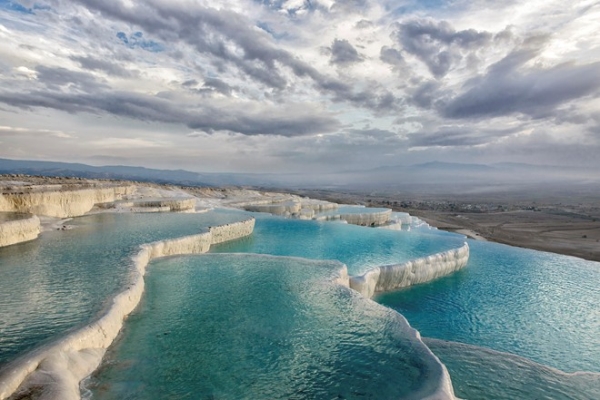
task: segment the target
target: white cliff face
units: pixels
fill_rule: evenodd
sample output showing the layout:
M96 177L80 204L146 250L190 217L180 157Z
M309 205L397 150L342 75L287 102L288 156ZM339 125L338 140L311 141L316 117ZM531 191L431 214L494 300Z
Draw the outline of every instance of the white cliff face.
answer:
M469 256L469 247L466 242L462 247L426 257L413 260L400 264L377 267L372 269L361 275L350 278L350 287L356 290L368 298L372 298L375 293L389 291L417 284L428 282L450 274L462 268L467 264Z
M30 217L23 219L9 221L0 223L0 247L6 246L18 243L29 241L37 238L40 232L40 219L34 215Z
M103 209L112 209L118 212L173 212L194 211L196 207L196 198L192 197L178 197L176 198L139 199L131 200L117 201L105 203L98 203L96 207Z
M383 225L378 226L379 229L395 230L398 231L402 230L402 224L397 222L391 221Z
M394 213L393 214L393 219L397 222L403 225L410 225L412 222L412 218L410 214L409 213L401 212L396 212Z
M244 206L245 211L257 212L261 212L270 213L276 215L285 215L290 216L294 214L297 214L301 211L302 207L301 203L297 202L284 202L286 203L270 204L253 204Z
M247 211L256 212L263 212L277 215L302 219L313 219L318 212L337 209L337 204L324 201L293 197L284 201L278 200L279 201L267 200L254 200L250 202L235 203L235 207L241 207Z
M97 187L91 188L66 190L58 188L44 188L45 190L26 190L19 192L15 191L1 194L0 198L0 211L22 212L51 217L65 218L83 215L92 209L95 204L110 202L121 199L124 196L130 194L135 190L135 186L112 186L108 187Z
M363 226L378 226L383 225L389 222L392 213L392 209L387 209L383 211L373 212L358 213L346 214L339 214L323 216L315 218L318 220L330 221L335 220L341 220L345 221L350 224L358 225Z
M139 252L134 258L136 268L130 285L113 299L112 305L95 321L61 339L7 365L0 373L0 399L6 399L14 393L22 394L35 392L40 394L40 399L61 400L80 399L79 382L92 373L99 365L106 350L115 339L123 324L124 319L135 309L141 299L144 289L144 276L147 265L153 259L166 256L203 253L207 252L212 244L235 239L251 234L254 227L254 218L244 221L211 228L208 232L175 239L164 240L142 245Z
M393 212L390 218L389 222L383 225L379 226L379 228L391 230L402 230L402 227L412 224L412 218L409 213L399 212Z
M194 210L196 206L196 198L183 198L161 199L153 201L137 201L133 204L138 207L163 207L168 208L169 211L174 212L185 211L190 210Z
M359 214L342 214L340 218L351 224L365 226L376 226L384 224L388 222L391 216L392 210L388 210L384 211L378 212Z
M212 227L209 228L209 232L211 235L211 240L210 244L217 244L247 236L249 236L253 231L255 223L254 217L245 221Z

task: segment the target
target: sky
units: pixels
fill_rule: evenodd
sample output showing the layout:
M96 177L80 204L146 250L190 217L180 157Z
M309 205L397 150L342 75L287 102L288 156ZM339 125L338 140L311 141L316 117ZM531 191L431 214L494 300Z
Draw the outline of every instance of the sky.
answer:
M0 0L0 158L79 162L95 165L127 165L206 172L303 172L312 174L439 161L466 163L516 162L543 165L575 166L600 169L600 1L392 0L38 0Z

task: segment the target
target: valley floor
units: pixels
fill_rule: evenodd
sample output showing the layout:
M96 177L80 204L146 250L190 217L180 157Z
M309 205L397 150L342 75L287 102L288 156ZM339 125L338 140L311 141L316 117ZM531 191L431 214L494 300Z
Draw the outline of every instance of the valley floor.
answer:
M536 211L526 210L492 213L477 213L461 214L428 210L406 210L412 215L417 216L434 226L444 230L454 231L465 234L462 230L467 229L488 240L515 246L574 256L595 261L600 261L600 218L582 218L576 215L557 214L547 211Z

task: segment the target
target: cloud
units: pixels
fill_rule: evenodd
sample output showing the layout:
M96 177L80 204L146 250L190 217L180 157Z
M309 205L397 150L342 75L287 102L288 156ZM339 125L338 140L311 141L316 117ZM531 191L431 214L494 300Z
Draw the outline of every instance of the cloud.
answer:
M400 68L406 65L405 61L400 51L396 49L387 46L383 46L380 51L380 60L386 63L391 65L396 68Z
M84 56L71 56L70 58L74 61L78 62L81 67L87 70L94 71L101 71L109 75L121 77L133 77L138 76L138 72L129 70L117 63L101 59L90 55Z
M228 97L231 97L235 91L241 91L241 88L235 86L231 86L222 80L217 78L205 77L202 85L195 79L188 80L181 83L182 87L187 89L191 92L197 94L207 97L211 97L215 95L220 95Z
M236 88L229 85L225 82L217 78L204 78L204 87L200 90L207 90L205 91L215 92L219 93L223 95L230 96Z
M5 136L15 136L19 135L36 136L44 135L62 139L72 139L76 137L63 131L58 130L40 129L33 129L20 127L6 126L0 126L0 137Z
M106 148L110 149L115 147L122 148L133 148L137 149L142 148L163 148L169 144L162 142L158 142L149 140L142 138L126 138L112 137L108 137L97 140L91 142L90 144L99 150L105 149Z
M23 66L18 66L20 67L14 68L14 72L18 75L22 76L30 80L36 79L37 75L36 71L32 70L27 67Z
M363 61L363 57L360 56L357 51L347 40L341 39L335 39L332 45L329 50L331 54L330 62L331 64L342 65L342 66L359 62Z
M438 102L443 96L443 92L442 85L437 81L432 80L428 80L418 84L418 85L412 88L409 92L411 95L411 103L412 103L424 109L431 109L437 101Z
M38 133L3 133L1 150L4 155L67 155L97 143L104 143L102 157L116 156L173 166L185 159L192 163L202 153L205 168L215 163L225 168L302 170L309 163L314 170L357 164L374 167L378 164L460 157L465 163L500 152L496 160L528 157L537 148L537 159L550 159L551 147L569 143L574 151L598 142L600 95L600 34L593 29L600 6L577 1L567 8L550 3L511 2L491 5L488 1L462 2L451 8L436 2L373 0L233 0L226 2L145 0L30 0L18 2L27 12L11 7L0 7L0 119L5 126L22 126ZM161 147L135 146L136 140L173 145L164 161L159 161ZM40 128L56 132L77 132L77 138L62 141L49 134L39 134Z
M515 114L524 114L536 118L551 117L556 107L564 103L586 96L597 94L600 89L600 62L581 65L570 62L547 68L535 66L527 68L518 68L527 57L523 57L522 52L517 51L490 68L485 75L469 83L467 89L450 100L440 105L440 113L445 117L454 119L494 117ZM521 62L514 62L515 57Z
M467 53L475 51L491 42L492 36L489 32L480 32L472 29L457 31L446 21L421 20L396 23L392 37L403 50L413 55L426 64L432 75L437 78L445 76L451 68L463 59Z
M164 46L152 40L148 40L144 38L143 33L138 31L128 35L124 32L117 32L116 37L124 44L128 47L133 49L138 47L151 52L159 52L164 51Z
M277 90L284 90L289 83L285 71L280 67L285 65L297 78L310 78L318 90L325 94L331 94L337 102L348 99L358 106L372 107L380 101L359 101L355 99L369 97L362 93L354 93L353 88L334 77L328 76L284 49L277 47L271 40L271 36L259 29L242 15L229 10L208 8L199 6L189 7L176 3L154 2L150 1L143 4L134 3L129 7L120 2L107 2L96 0L79 0L84 4L108 17L136 25L158 37L164 42L183 41L200 54L209 54L222 62L233 65L255 81ZM340 61L359 60L352 53L351 44L340 41L332 52L340 57Z
M54 90L58 90L62 87L68 86L82 91L87 93L98 92L96 91L107 89L108 85L100 81L91 74L82 72L74 71L60 67L57 68L40 65L35 68L37 75L37 80L48 88Z
M370 4L369 0L336 0L332 6L331 5L331 10L335 12L350 13L364 13L370 8Z
M252 24L243 15L224 9L218 9L176 3L156 2L132 3L130 7L121 2L108 2L96 0L82 0L81 2L91 9L95 10L110 18L114 18L137 26L166 42L183 41L202 54L209 54L227 63L231 63L249 76L272 88L283 89L287 83L285 76L278 67L279 63L290 67L296 74L306 75L309 68L286 51L275 47L270 40L270 36L262 30L254 29Z
M278 142L271 144L270 153L287 163L300 166L305 170L309 168L315 171L323 172L376 167L380 162L396 164L402 161L401 156L405 150L406 140L399 135L389 130L366 127L368 128L342 130L337 133L320 137L300 137L289 139L293 143L283 142ZM349 158L352 162L348 163Z
M284 108L274 108L264 107L254 110L247 110L241 104L236 107L232 104L226 109L203 104L185 108L167 99L156 96L147 96L134 93L118 92L88 93L72 93L41 91L34 91L25 93L0 92L0 101L15 107L27 109L34 107L41 107L65 111L69 113L106 113L118 116L147 121L183 124L192 129L202 130L210 133L216 131L228 131L248 135L266 135L297 136L331 132L339 128L340 124L334 117L308 106L295 105Z
M483 129L471 126L465 126L454 125L450 126L443 126L434 131L422 131L414 133L408 135L409 143L410 147L429 147L438 146L445 147L470 146L486 144L508 136L513 135L521 131L522 127L515 127L503 129L499 129L487 128Z
M4 1L0 2L0 8L6 8L6 9L25 14L31 14L33 13L32 6L31 4L27 6L27 3L25 6L16 1Z
M362 19L356 23L355 26L356 29L365 29L372 28L376 25L373 22L365 19Z

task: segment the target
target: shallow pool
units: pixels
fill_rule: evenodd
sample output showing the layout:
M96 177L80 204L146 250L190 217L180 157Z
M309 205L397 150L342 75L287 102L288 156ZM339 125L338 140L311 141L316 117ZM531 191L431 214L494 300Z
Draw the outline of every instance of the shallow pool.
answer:
M95 399L158 399L173 398L208 399L335 399L373 398L382 399L422 398L435 391L442 369L422 343L416 341L405 320L398 314L362 297L350 289L329 283L343 265L339 263L245 254L235 255L214 254L164 259L151 263L146 279L147 293L141 306L129 319L122 339L109 354L104 366L88 384Z
M156 240L198 233L208 226L237 221L245 218L244 214L213 211L201 214L101 214L77 218L68 223L73 229L45 232L35 241L0 248L0 366L20 354L62 335L66 332L89 321L99 312L106 302L128 282L131 264L130 256L136 251L138 245Z

